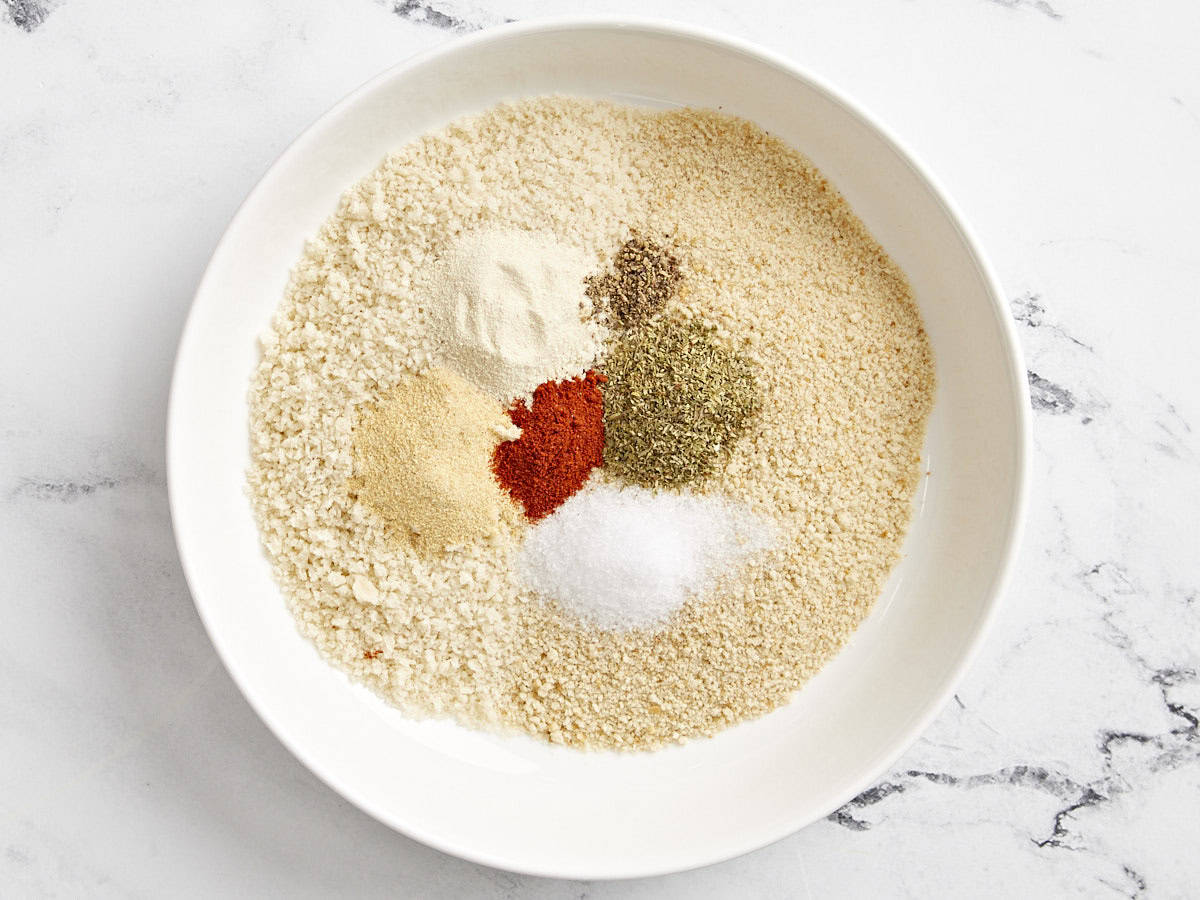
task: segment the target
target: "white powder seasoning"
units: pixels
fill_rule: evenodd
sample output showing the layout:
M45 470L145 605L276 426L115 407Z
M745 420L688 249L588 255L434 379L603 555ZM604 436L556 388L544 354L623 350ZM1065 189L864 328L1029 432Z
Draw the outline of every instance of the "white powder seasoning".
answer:
M596 260L584 251L546 236L514 230L486 229L458 238L417 287L428 294L428 313L435 341L434 355L507 406L515 399L529 397L537 386L547 381L571 378L590 367L599 355L606 332L591 315L591 302L585 295L584 279L595 268Z
M931 351L905 277L808 159L751 124L711 111L642 109L553 96L498 106L401 147L348 193L297 262L250 388L251 494L265 549L299 626L326 658L412 715L448 715L478 726L527 732L576 747L642 749L709 734L782 705L841 648L869 611L896 559L909 519L934 381ZM696 561L724 544L681 506L670 513L676 538L662 537L643 574L661 598L705 573L684 604L654 627L604 630L557 601L545 602L516 573L531 526L518 516L502 517L496 532L426 558L393 536L382 517L352 496L354 429L359 415L411 374L453 363L443 327L433 325L427 279L472 236L495 232L532 234L594 261L599 274L632 233L669 238L680 261L679 295L664 312L701 319L754 364L760 410L715 473L694 491L770 520L770 547L712 570ZM538 348L536 316L521 323L517 338L487 314L456 332L495 346L501 363L512 347ZM567 562L565 531L541 546L543 572ZM632 607L609 577L599 605L627 615ZM548 586L570 604L586 600L579 582ZM457 364L465 378L489 379L464 351ZM492 381L494 396L528 385L530 378ZM615 478L599 469L588 493L613 490ZM606 500L613 515L632 516L634 510ZM576 365L589 351L581 339L573 351ZM529 285L524 253L517 275Z
M517 572L542 598L559 603L571 613L604 629L646 628L662 623L692 595L702 595L716 575L736 567L747 556L767 547L769 528L746 508L719 497L596 483L571 497L558 510L529 530L517 564Z

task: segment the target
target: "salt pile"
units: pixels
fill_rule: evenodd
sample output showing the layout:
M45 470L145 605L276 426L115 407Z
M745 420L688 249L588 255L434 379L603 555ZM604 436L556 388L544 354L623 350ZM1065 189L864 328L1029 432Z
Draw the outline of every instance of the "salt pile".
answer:
M746 507L718 497L649 490L631 486L594 485L575 495L528 533L517 563L517 573L532 590L602 629L619 630L660 625L692 595L702 595L713 579L769 543L769 528Z

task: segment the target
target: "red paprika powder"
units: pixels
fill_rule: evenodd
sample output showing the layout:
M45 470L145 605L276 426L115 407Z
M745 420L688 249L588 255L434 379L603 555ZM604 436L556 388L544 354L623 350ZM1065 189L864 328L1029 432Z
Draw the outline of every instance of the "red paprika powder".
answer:
M602 375L590 370L586 375L565 381L544 383L534 391L531 408L519 400L509 411L510 418L523 432L517 440L499 443L495 451L493 468L501 484L524 508L529 519L538 520L548 515L584 484L591 470L602 464L604 442L603 401L599 385L607 379Z

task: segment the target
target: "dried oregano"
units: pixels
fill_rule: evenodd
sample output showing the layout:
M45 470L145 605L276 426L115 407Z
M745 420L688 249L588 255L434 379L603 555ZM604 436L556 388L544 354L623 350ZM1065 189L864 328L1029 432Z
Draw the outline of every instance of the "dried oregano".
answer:
M700 322L680 323L661 317L617 341L603 369L608 381L603 387L606 437L604 465L632 482L647 486L677 486L707 477L745 429L759 406L751 364L739 354L716 343Z

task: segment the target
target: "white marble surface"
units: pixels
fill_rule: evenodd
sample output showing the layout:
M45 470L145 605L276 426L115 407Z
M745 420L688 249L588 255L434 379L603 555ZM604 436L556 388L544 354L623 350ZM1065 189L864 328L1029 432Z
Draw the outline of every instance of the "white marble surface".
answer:
M222 670L194 614L173 548L165 495L162 440L169 369L187 305L205 261L236 205L287 141L339 97L379 69L465 29L581 8L558 0L208 0L0 0L0 546L7 583L0 599L0 896L392 895L437 897L1067 895L1180 897L1200 892L1200 577L1196 533L1200 520L1200 289L1200 14L1189 0L1141 4L1100 0L815 0L797 5L751 0L617 0L610 10L674 17L720 28L789 54L860 100L894 128L942 178L976 227L1006 286L1027 354L1035 413L1036 487L1019 570L985 650L953 703L883 781L833 816L755 854L696 872L632 883L567 883L510 875L453 859L391 833L323 787L261 725Z

